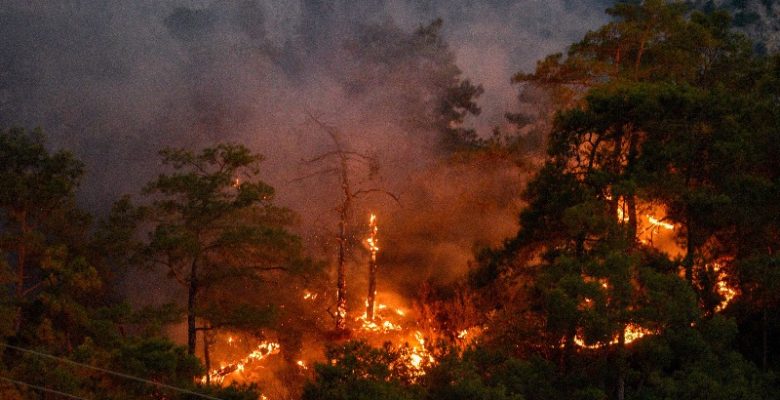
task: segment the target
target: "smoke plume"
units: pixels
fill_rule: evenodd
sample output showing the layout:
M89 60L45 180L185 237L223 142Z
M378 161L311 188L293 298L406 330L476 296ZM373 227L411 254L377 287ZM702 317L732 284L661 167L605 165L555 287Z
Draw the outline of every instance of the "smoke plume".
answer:
M379 195L367 197L356 207L354 223L362 222L368 209L378 210L385 242L383 257L387 269L398 275L449 280L465 268L475 246L496 244L515 229L516 199L523 179L521 170L510 164L482 165L454 164L445 160L433 124L437 98L454 77L482 85L486 92L479 98L482 114L465 122L484 136L516 105L516 91L508 82L514 71L532 69L536 60L549 53L564 50L565 45L603 22L608 0L534 0L475 2L470 0L260 1L50 1L4 0L0 14L0 125L43 126L53 147L70 149L88 165L79 201L91 212L102 214L119 194L137 193L142 185L161 171L156 151L167 146L204 147L224 140L243 143L266 156L264 176L277 188L279 201L302 215L300 230L313 248L318 242L327 256L338 199L336 180L324 175L298 179L312 173L313 166L300 161L332 150L332 142L312 117L335 128L349 149L377 158L379 169L378 179L361 183L362 172L356 171L356 183L400 194L400 203ZM443 19L442 45L422 47L412 39L414 30L438 18ZM414 286L406 277L400 286ZM502 200L488 205L486 198Z

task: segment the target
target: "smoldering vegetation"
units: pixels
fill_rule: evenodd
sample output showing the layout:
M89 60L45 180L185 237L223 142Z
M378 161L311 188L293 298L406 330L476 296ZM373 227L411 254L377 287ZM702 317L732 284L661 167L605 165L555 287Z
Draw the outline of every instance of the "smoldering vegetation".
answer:
M332 141L319 123L335 128L346 148L377 160L372 173L359 167L352 171L355 188L378 188L398 195L399 202L377 193L357 200L352 218L355 270L362 268L361 230L371 209L380 214L383 268L399 290L411 293L419 282L431 278L448 282L464 271L476 247L496 244L516 229L517 196L526 172L513 161L480 164L478 159L456 160L442 147L441 130L452 123L441 117L441 105L450 88L473 76L485 91L478 99L482 114L468 116L462 125L485 137L493 126L505 124L503 114L517 109L516 89L508 81L514 71L530 68L540 56L557 50L603 20L607 0L508 1L483 3L468 1L335 1L304 0L287 2L135 1L91 2L3 1L0 17L0 125L43 126L54 148L67 148L88 164L80 195L83 207L101 215L119 194L135 192L160 171L156 151L167 146L197 148L222 141L242 142L266 156L264 176L277 190L278 200L301 215L298 230L315 256L332 258L339 185L332 175L317 172L329 165L304 162L334 150ZM435 37L415 34L420 26L436 30ZM437 18L443 18L440 30L428 25ZM504 199L484 204L481 198Z

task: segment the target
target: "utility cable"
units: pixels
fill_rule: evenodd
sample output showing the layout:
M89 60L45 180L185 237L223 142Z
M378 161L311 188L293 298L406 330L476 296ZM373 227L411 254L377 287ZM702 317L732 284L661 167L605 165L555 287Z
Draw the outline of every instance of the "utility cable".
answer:
M15 350L21 352L55 360L72 365L90 369L111 375L143 383L152 385L187 394L192 395L211 400L224 400L219 398L196 392L186 389L146 379L127 374L114 371L74 361L69 359L48 354L4 343L0 343L0 346Z
M0 380L8 382L19 385L25 386L33 389L55 394L72 399L79 400L89 400L89 399L82 397L59 391L41 386L36 385L16 380L2 376L0 376Z

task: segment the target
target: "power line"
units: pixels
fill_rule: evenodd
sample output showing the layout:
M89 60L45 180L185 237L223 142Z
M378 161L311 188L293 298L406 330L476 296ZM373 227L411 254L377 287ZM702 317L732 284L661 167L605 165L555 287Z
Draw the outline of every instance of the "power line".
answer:
M192 395L211 400L224 400L219 398L182 388L138 377L131 375L93 366L88 364L80 363L69 359L56 356L4 343L0 343L0 346L26 353L32 354L38 356L51 359L73 365L94 370L111 375L131 380L164 388L183 393Z
M2 376L0 376L0 380L6 381L15 384L24 386L41 391L55 394L69 398L77 400L89 400L89 399L81 397L67 393L28 383L16 380Z

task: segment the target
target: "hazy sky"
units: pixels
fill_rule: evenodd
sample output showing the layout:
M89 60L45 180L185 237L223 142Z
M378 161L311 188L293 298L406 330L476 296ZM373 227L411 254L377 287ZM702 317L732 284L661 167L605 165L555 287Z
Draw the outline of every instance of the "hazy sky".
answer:
M448 0L342 1L298 0L284 1L67 1L1 0L0 9L0 125L44 126L53 144L73 150L89 164L88 190L99 195L135 190L140 177L131 171L145 168L159 146L212 142L222 138L257 141L257 148L277 159L294 157L285 151L299 150L300 141L290 141L289 133L300 129L304 107L327 116L337 106L345 121L365 119L367 113L392 114L389 110L366 110L342 97L345 71L356 66L354 55L340 51L346 41L355 40L358 26L388 23L408 32L439 17L444 20L444 35L464 76L486 88L480 100L484 113L474 124L484 131L501 121L503 114L513 106L515 90L508 82L514 71L531 69L536 60L551 52L563 50L568 43L605 21L606 0L536 0L496 1ZM261 149L268 144L285 144L271 151Z

